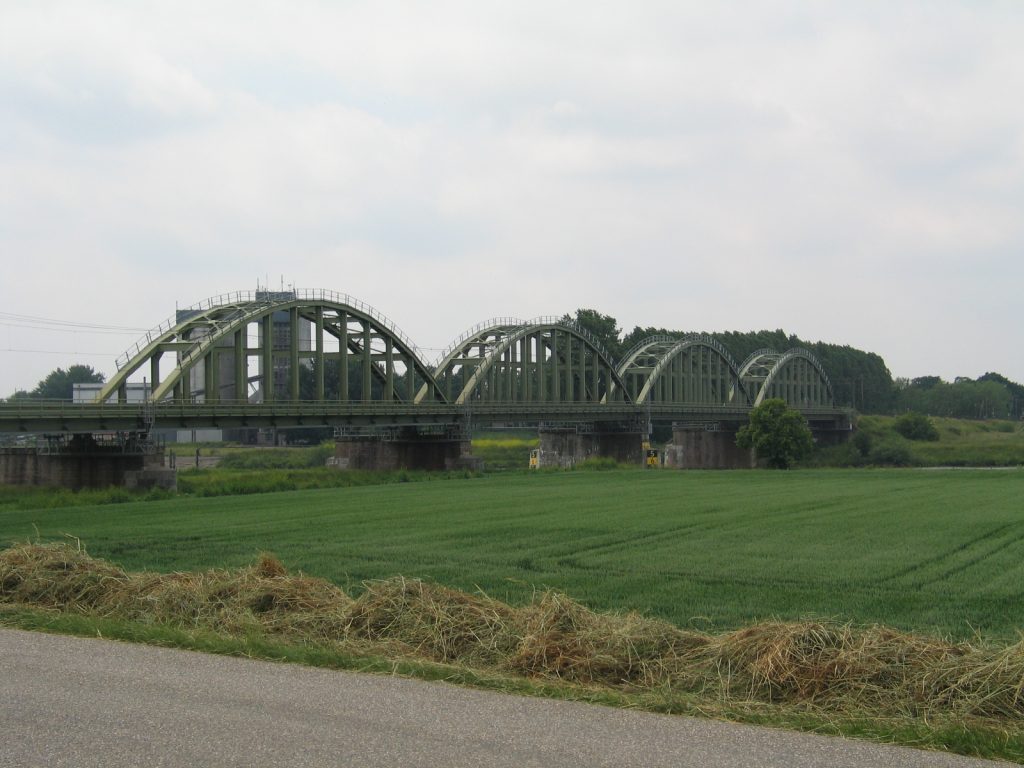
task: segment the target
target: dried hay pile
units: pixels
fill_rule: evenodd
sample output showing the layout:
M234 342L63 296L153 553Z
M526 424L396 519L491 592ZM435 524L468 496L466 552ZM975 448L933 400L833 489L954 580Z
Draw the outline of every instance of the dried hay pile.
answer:
M274 557L263 554L253 566L235 570L213 570L196 573L130 573L89 555L83 549L62 545L19 545L0 552L0 602L20 603L144 622L200 627L229 632L258 627L272 632L327 639L336 638L345 626L350 599L341 589L323 580L290 574Z
M348 612L347 629L353 636L373 641L397 641L409 647L415 654L437 661L494 666L515 647L514 620L515 610L508 605L482 595L474 595L417 580L396 577L387 580L368 582L364 593L353 602Z
M813 622L770 622L715 636L692 632L634 613L598 614L558 592L541 592L526 606L514 607L491 598L400 577L365 584L365 591L355 600L327 581L290 573L269 554L245 568L194 573L128 573L73 546L25 544L0 551L0 603L16 603L142 622L209 629L230 634L264 632L296 642L325 644L586 684L633 690L656 689L695 692L732 702L784 702L832 712L867 712L885 716L984 718L1015 721L1024 720L1024 641L1004 647L952 643L884 628Z
M671 682L678 670L694 659L695 653L710 642L706 636L682 630L670 624L632 612L624 614L601 614L593 612L561 593L548 591L520 610L519 644L504 666L511 670L530 675L545 675L585 684L596 683L634 687L651 688Z

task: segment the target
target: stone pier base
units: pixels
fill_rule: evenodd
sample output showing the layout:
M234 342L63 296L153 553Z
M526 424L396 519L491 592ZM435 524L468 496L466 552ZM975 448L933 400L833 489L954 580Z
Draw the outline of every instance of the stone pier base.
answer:
M539 430L540 441L538 463L539 467L570 467L592 458L609 458L621 464L642 464L644 460L643 438L640 432L611 431L581 431L574 427L543 428Z
M673 425L673 440L665 449L664 466L685 469L748 469L756 466L753 451L739 448L735 443L737 427L721 425Z
M35 447L0 448L0 484L64 487L74 490L115 486L135 488L149 488L155 486L171 489L176 488L176 472L163 468L164 460L163 450L142 451L123 443L98 440L91 435L76 435L67 440Z
M391 471L401 469L439 471L458 469L480 470L484 466L481 460L471 456L471 441L465 437L442 433L422 432L411 427L372 434L339 435L336 439L336 454L327 464L341 469L356 470Z

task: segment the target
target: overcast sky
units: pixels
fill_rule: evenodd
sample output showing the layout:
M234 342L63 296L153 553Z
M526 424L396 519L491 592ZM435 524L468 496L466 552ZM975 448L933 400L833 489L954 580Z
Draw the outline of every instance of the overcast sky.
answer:
M84 363L112 375L116 356L176 309L216 294L263 284L332 289L363 299L390 317L431 357L466 328L492 316L534 317L588 307L615 316L626 332L638 324L697 331L773 329L881 353L894 376L977 376L991 369L1024 382L1021 336L1024 287L1024 2L1002 2L562 2L174 2L116 3L0 0L0 397L34 385L53 367Z

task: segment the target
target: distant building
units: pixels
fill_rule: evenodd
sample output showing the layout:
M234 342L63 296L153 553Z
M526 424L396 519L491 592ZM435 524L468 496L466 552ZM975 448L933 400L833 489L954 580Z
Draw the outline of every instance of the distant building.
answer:
M103 383L73 383L73 403L93 403L104 385ZM127 383L125 386L128 403L143 403L148 397L152 387L147 383Z
M251 402L264 402L263 385L259 383L245 392L236 392L233 356L223 353L218 360L218 395L220 400L247 400ZM274 352L289 352L291 343L290 315L288 311L276 311L272 318L272 346ZM274 356L273 369L273 388L280 398L290 391L290 363L288 355ZM206 400L205 385L205 361L200 361L189 372L189 390L198 402ZM308 352L312 350L312 323L300 319L297 334L299 352ZM295 299L295 293L291 291L257 291L255 297L257 301L278 301ZM176 321L180 322L198 314L199 310L177 310ZM256 323L256 347L263 349L263 323ZM227 337L218 342L217 347L229 349L233 348L234 338ZM257 374L262 378L263 358L261 354L257 358ZM207 334L204 328L195 332L191 339L200 340ZM312 364L310 360L302 360L299 364L308 366Z
M223 430L215 429L182 430L172 429L161 429L158 421L153 431L156 436L168 443L201 442L221 442L224 438ZM95 401L96 397L104 385L100 383L73 383L73 403L90 403ZM146 400L151 390L150 383L134 383L128 382L126 388L127 403L132 404L141 404Z

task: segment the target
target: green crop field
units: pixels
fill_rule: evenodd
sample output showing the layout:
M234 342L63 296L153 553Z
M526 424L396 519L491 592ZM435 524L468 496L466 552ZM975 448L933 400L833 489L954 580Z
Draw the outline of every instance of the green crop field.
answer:
M777 472L688 472L625 470L602 472L521 473L452 480L210 498L187 498L51 509L0 508L0 543L78 536L93 555L108 558L129 569L188 570L248 563L259 551L275 552L288 567L331 579L356 593L362 580L397 575L421 577L515 602L527 599L534 588L555 587L599 610L634 609L694 628L725 629L769 617L829 617L965 637L977 632L986 638L1012 640L1024 625L1024 470L863 470Z

